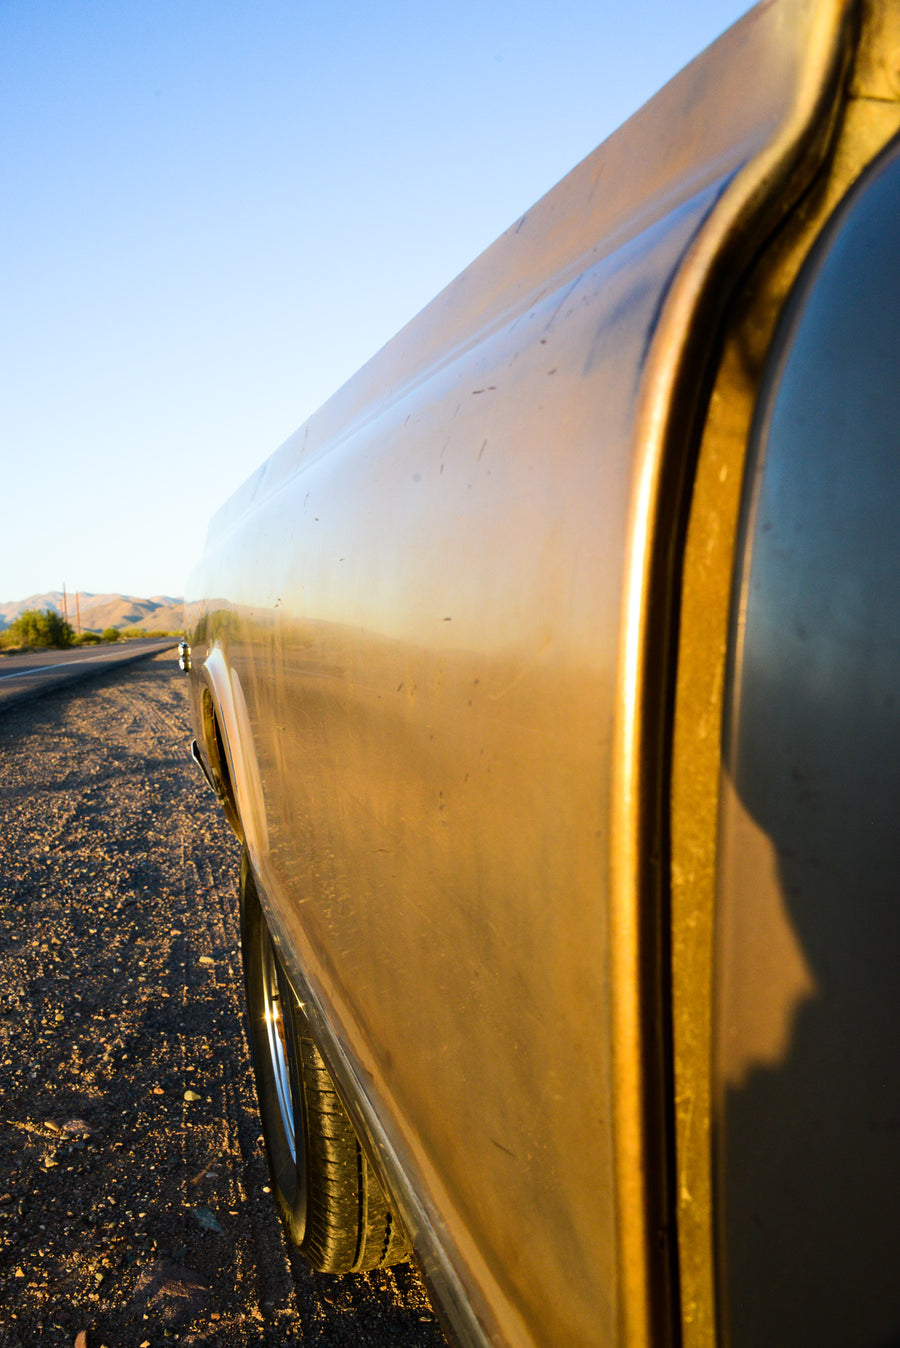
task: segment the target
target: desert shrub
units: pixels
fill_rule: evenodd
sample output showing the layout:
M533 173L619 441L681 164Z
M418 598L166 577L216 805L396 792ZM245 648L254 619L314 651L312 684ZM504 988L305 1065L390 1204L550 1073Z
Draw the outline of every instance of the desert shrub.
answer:
M4 634L4 644L22 646L30 648L41 647L67 647L73 644L75 637L72 627L54 609L48 608L44 610L26 610L13 621Z
M123 629L120 634L123 638L130 639L182 638L184 634L182 630L176 631L161 629L144 629L133 627L134 628Z
M101 639L98 633L91 631L87 631L80 634L76 639L76 644L81 646L86 645L94 645L99 644Z
M105 642L112 642L120 640L120 634L119 630L113 627L106 627L101 634L101 640Z

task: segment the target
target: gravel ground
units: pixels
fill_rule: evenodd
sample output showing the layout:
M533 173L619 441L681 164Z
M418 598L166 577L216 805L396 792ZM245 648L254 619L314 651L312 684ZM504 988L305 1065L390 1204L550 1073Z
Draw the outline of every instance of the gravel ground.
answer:
M445 1341L415 1270L408 1266L354 1278L316 1274L285 1247L269 1193L246 1043L237 918L238 848L190 757L186 691L172 654L167 654L0 716L0 952L0 1348L37 1344L144 1348L162 1343L233 1345L403 1345L439 1348Z

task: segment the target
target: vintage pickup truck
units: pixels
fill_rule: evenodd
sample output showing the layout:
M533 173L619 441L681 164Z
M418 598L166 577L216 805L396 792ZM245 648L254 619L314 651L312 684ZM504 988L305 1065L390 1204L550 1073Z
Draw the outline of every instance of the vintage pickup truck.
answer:
M320 1270L366 1270L415 1252L453 1336L473 1345L888 1345L900 1342L900 5L896 0L772 0L750 12L508 231L299 430L213 518L204 555L188 584L186 651L198 757L241 841L245 973L261 1110L278 1201L290 1235Z

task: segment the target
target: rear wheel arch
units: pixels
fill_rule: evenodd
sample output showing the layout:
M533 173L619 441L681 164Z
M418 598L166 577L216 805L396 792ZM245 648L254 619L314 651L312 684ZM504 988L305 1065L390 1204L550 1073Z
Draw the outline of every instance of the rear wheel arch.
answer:
M234 782L234 776L229 748L228 725L223 704L230 693L227 671L220 651L217 659L208 659L202 668L200 696L200 717L203 746L215 789L228 822L238 839L243 843L244 835Z

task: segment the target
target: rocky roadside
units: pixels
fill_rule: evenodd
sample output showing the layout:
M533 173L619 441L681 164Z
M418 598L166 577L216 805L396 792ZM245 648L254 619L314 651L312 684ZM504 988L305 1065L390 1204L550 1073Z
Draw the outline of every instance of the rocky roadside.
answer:
M8 711L0 721L0 1348L63 1344L86 1348L152 1348L161 1343L236 1345L390 1345L436 1348L446 1343L416 1272L409 1266L349 1279L318 1275L285 1248L268 1189L246 1041L237 918L237 846L190 757L184 680L169 652L84 686Z

